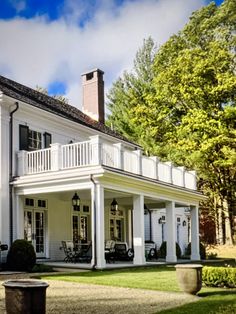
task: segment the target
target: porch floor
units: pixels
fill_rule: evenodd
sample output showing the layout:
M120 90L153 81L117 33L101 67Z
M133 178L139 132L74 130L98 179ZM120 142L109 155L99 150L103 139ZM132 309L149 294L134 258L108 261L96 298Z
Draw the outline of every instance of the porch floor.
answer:
M130 261L115 261L115 263L106 263L105 268L106 269L113 269L126 268L151 266L164 265L168 265L173 264L171 265L180 264L190 263L193 261L187 260L178 260L177 263L168 263L163 259L164 260L152 261L147 261L146 264L142 265L137 265L132 263L134 262ZM60 269L64 269L79 270L77 269L86 270L90 270L93 268L91 263L67 263L63 261L37 260L37 263L41 263L53 267L55 270Z

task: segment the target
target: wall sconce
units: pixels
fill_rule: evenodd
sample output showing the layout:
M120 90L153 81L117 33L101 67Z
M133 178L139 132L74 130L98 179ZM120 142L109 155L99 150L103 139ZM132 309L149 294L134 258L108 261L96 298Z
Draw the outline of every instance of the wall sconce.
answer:
M162 220L161 216L158 220L158 223L161 224L162 224Z
M110 206L111 211L114 212L118 211L118 204L115 198L114 198Z
M73 210L76 211L80 211L80 198L77 194L76 192L72 198L72 202Z
M183 221L182 225L185 226L186 226L186 220L183 220Z

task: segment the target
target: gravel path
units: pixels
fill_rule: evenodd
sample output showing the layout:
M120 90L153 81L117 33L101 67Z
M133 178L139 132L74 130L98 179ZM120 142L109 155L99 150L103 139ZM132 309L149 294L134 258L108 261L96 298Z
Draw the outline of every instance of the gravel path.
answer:
M57 314L62 313L75 314L79 313L84 314L96 313L100 314L110 314L114 313L119 314L147 314L156 313L164 309L170 308L182 305L186 303L193 302L199 300L198 297L180 293L161 292L148 290L125 288L114 287L75 283L52 280L47 280L50 286L47 290L47 314ZM4 288L0 283L0 313L4 313L5 309Z

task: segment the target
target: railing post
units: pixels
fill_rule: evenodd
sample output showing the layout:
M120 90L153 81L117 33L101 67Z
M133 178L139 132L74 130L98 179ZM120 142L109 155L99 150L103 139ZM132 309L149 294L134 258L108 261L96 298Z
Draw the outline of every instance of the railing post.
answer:
M173 176L172 169L173 165L172 162L165 162L165 165L166 163L169 167L169 183L171 183L172 185L173 181Z
M121 143L117 143L112 145L114 146L116 151L114 155L115 155L115 162L116 168L123 170L124 170L124 159L123 148L123 144Z
M185 168L183 166L179 166L178 169L182 170L181 171L182 176L181 181L181 186L185 187Z
M18 152L18 171L17 171L19 176L23 176L23 175L27 174L28 170L27 163L27 151L23 150L22 150Z
M196 171L194 170L188 172L191 173L193 177L193 189L196 190L197 188L197 182Z
M98 135L94 135L96 136L90 136L91 154L91 164L94 165L101 165L102 163L102 141L100 136Z
M51 170L53 171L57 171L61 169L62 167L62 155L61 144L57 143L53 143L52 145L51 143Z
M150 156L152 157L148 157L153 160L155 164L154 167L155 167L154 170L154 175L155 179L159 180L157 179L159 179L158 170L158 164L160 160L159 159L157 156Z
M138 150L133 151L137 156L137 174L142 175L142 150L138 149Z

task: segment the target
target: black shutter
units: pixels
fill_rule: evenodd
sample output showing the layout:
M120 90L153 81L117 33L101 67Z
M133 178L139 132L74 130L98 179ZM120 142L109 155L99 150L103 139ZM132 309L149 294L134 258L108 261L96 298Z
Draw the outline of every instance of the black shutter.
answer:
M50 134L46 132L44 134L44 148L50 148L50 145L52 141L52 137L51 134Z
M29 141L28 143L29 135L29 127L25 125L19 125L19 149L22 150L28 150L28 145Z

